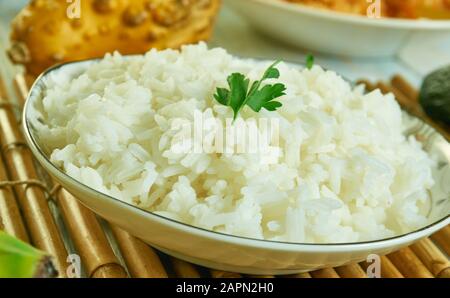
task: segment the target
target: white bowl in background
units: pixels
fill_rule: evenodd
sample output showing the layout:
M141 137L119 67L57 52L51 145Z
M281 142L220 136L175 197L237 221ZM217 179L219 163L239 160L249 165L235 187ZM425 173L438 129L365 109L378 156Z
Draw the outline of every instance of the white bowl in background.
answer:
M319 9L298 4L285 2L280 0L227 0L227 4L237 13L244 17L254 27L265 34L273 38L304 49L341 56L370 58L392 56L398 53L411 37L417 34L425 32L436 38L443 38L450 33L450 20L429 20L421 19L417 20L386 18L376 19L358 15L348 14L332 11Z
M290 274L308 271L326 267L333 267L364 260L371 254L383 255L399 249L429 235L450 224L450 189L447 183L450 179L450 144L441 136L419 119L410 117L409 134L420 134L424 140L426 150L440 157L440 173L432 197L429 216L429 224L425 227L407 234L381 240L355 243L327 244L308 244L279 242L253 239L229 235L199 228L175 221L136 207L97 191L77 181L66 174L49 160L49 149L39 137L38 130L42 119L41 114L43 94L46 88L46 81L49 76L60 79L72 78L78 75L96 60L89 60L56 66L40 76L32 87L24 108L23 117L23 128L26 140L35 157L54 179L70 192L83 204L108 221L119 226L158 249L172 256L204 266L221 270L253 274Z

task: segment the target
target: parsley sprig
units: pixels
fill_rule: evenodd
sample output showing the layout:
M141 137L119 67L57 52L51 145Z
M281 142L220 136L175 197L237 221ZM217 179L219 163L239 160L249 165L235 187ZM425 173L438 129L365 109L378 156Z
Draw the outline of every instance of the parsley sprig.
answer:
M263 76L260 80L253 82L250 87L250 80L240 73L234 73L228 76L227 81L230 88L217 88L216 93L214 97L220 104L231 107L234 113L233 121L235 120L241 109L246 105L250 107L253 111L258 112L263 108L269 111L274 111L281 107L282 103L278 101L275 101L275 99L284 95L286 88L284 84L278 83L265 85L261 88L263 82L268 79L276 79L280 77L280 72L275 66L281 61L275 61L265 72Z
M311 70L314 65L315 58L312 54L308 54L305 59L306 65L306 67Z

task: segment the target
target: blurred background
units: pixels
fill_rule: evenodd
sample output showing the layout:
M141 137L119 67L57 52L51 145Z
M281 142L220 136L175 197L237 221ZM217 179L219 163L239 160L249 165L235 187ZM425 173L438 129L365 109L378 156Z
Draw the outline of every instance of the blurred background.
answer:
M435 37L433 32L419 32L404 39L401 48L395 56L376 58L364 58L344 57L327 54L322 54L310 49L305 50L274 39L270 34L264 34L254 28L248 17L248 12L239 15L235 12L246 8L237 7L236 2L244 2L248 1L224 0L220 9L215 27L209 42L210 46L220 46L239 56L275 59L279 58L289 61L304 63L305 55L310 53L315 55L317 63L325 67L339 72L348 78L353 79L365 78L371 80L387 79L394 74L399 73L417 87L424 76L432 70L450 63L450 36L449 31L439 33L439 38ZM6 0L0 0L0 70L5 77L11 77L13 73L20 71L20 67L12 65L7 58L6 50L10 47L9 35L11 28L11 22L14 17L29 1L25 0L10 1ZM306 26L308 31L320 37L323 32L312 24ZM387 33L392 29L388 27L381 27L376 29L382 34ZM273 26L271 18L267 17L267 27ZM353 35L350 30L347 35ZM289 19L286 26L290 26ZM297 26L293 22L291 26ZM274 2L278 0L267 0Z

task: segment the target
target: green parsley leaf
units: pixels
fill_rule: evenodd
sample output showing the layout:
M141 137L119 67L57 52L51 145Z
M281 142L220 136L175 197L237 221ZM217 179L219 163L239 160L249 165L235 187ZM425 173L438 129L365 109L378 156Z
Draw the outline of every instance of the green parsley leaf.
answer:
M278 70L274 67L280 62L279 60L270 65L269 67L265 72L261 80L253 82L252 87L251 87L249 92L248 97L252 96L260 87L261 83L265 80L274 78L275 79L279 78L280 74Z
M244 75L239 73L234 73L229 76L227 80L230 88L228 99L228 105L234 110L234 115L233 119L235 120L240 110L244 104L248 89L249 79L246 79Z
M239 112L246 104L257 113L263 108L269 111L275 111L283 105L279 102L273 100L284 95L286 88L283 84L279 83L271 85L267 85L262 88L260 88L263 81L270 79L276 79L280 77L280 73L278 69L274 67L281 61L275 61L265 72L261 80L253 82L249 91L250 80L240 73L234 73L228 76L227 80L229 89L223 88L217 88L216 93L214 97L220 104L231 107L234 113L234 120L236 119Z
M282 61L278 60L275 62L267 69L262 78L261 81L268 79L275 78L279 78L280 75L279 70L274 67Z
M227 106L228 104L228 102L229 90L224 88L217 88L217 94L214 95L215 99L220 103L223 105Z
M309 54L306 57L305 62L306 60L306 66L309 70L310 69L313 67L315 58L313 55Z
M274 99L285 95L284 90L285 92L286 88L282 83L276 83L278 84L264 86L261 90L256 91L253 95L249 97L246 103L251 109L258 113L262 108L264 108L270 111L273 111L282 106L281 102L273 101Z

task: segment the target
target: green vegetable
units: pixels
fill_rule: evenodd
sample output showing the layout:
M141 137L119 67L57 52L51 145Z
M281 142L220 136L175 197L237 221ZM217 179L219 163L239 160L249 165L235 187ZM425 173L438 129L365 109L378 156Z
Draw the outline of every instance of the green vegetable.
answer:
M53 265L49 256L45 253L1 231L0 232L0 278L20 278L43 277L55 277L57 273Z
M234 113L233 119L235 120L240 110L247 104L253 111L258 112L263 108L269 111L275 111L283 105L280 102L273 100L284 95L286 88L283 84L279 83L271 85L266 85L261 88L261 84L268 79L277 79L280 75L279 70L275 66L281 61L275 61L265 72L261 79L252 83L250 88L250 80L240 73L234 73L228 76L227 81L230 89L222 88L217 88L216 93L214 97L220 104L231 107Z
M425 112L433 119L444 123L450 126L450 66L438 70L428 75L425 79L420 90L419 101Z
M305 63L306 61L306 66L309 70L310 69L312 68L314 64L315 58L313 55L309 54L306 56Z

